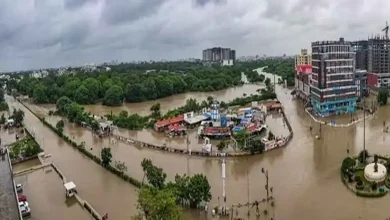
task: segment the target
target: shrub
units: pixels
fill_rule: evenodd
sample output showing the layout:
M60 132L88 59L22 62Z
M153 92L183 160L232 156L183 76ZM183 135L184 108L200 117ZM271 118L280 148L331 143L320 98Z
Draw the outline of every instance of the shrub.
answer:
M348 157L344 159L342 163L341 169L343 173L346 173L347 169L349 169L353 167L354 165L355 167L355 160L349 157Z

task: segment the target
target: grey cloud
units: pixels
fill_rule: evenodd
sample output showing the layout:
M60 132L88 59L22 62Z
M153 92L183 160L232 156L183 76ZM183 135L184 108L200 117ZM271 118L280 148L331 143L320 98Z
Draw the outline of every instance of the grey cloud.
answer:
M222 4L222 5L226 3L228 1L226 0L193 0L195 3L195 5L203 7L206 6L206 5L211 3L216 4Z
M106 3L104 10L103 8L102 19L110 25L120 24L125 22L129 22L135 20L145 17L153 13L155 13L158 8L165 0L107 0Z
M337 39L343 35L347 40L364 39L371 34L379 33L385 23L390 2L385 0L55 0L26 1L22 0L0 0L2 4L0 8L0 70L7 70L75 65L93 62L97 63L116 59L121 61L163 59L176 59L186 57L200 57L202 48L217 46L233 47L239 55L247 55L264 54L273 55L297 53L300 48L310 47L310 42L316 40Z
M65 8L70 10L81 7L85 4L88 3L94 3L97 1L95 0L65 0L64 3Z

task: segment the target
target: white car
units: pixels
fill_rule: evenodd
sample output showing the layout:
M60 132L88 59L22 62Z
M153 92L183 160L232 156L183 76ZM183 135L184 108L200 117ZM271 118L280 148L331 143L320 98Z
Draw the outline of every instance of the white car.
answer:
M21 213L23 217L29 216L31 214L31 210L28 206L24 206L20 208Z
M19 202L19 204L20 208L29 207L29 206L28 202Z
M22 184L17 184L16 187L17 192L22 192L23 190Z

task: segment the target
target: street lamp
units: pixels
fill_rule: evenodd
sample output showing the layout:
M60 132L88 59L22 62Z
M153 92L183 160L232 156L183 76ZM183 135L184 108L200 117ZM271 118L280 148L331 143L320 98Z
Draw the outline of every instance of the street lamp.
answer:
M265 176L266 178L266 183L265 188L267 191L267 203L270 197L269 196L269 191L271 191L271 194L273 192L273 188L271 187L269 187L269 179L268 170L265 170L263 167L261 171Z

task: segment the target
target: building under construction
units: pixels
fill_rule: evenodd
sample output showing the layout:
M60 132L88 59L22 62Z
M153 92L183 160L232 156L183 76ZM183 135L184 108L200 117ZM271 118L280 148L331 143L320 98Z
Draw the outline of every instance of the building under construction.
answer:
M390 81L390 41L388 35L388 26L386 23L386 27L382 30L386 34L383 36L379 36L372 37L367 40L364 40L352 42L352 45L356 54L356 69L367 70L368 76L368 85L379 87L384 86L389 87Z

